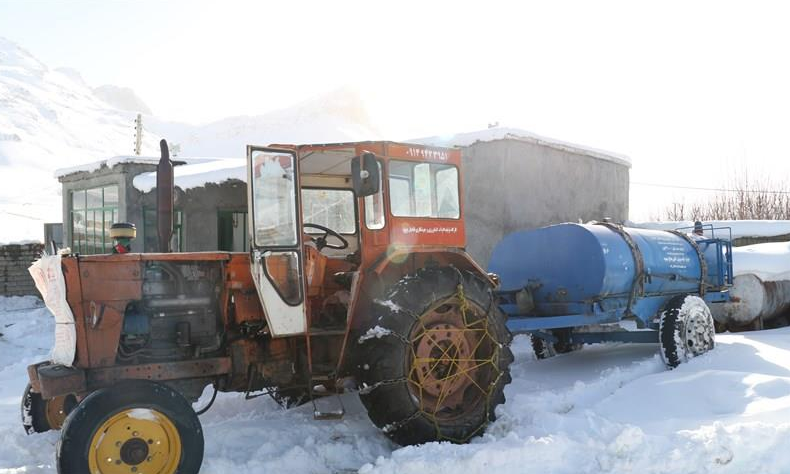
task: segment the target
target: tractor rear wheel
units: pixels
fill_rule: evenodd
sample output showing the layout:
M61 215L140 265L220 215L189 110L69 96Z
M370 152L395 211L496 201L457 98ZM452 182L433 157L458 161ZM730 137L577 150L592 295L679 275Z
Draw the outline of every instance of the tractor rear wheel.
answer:
M57 448L57 465L59 473L124 474L139 472L149 474L198 474L202 461L204 444L201 426L197 416L187 400L177 392L168 386L144 380L130 380L94 392L84 399L66 419Z
M662 359L670 369L678 366L679 364L713 349L715 342L715 329L714 322L709 308L703 299L697 296L687 295L678 295L669 301L660 316L659 334L660 340L660 351Z
M28 434L37 433L60 429L63 424L65 419L78 403L77 398L73 395L68 395L52 398L54 399L44 399L38 392L33 392L30 384L28 384L23 394L21 405L21 413L23 425Z
M405 445L441 440L462 443L481 433L489 422L494 420L496 406L504 402L503 387L510 382L509 365L513 359L510 347L511 336L505 325L505 316L496 305L490 283L475 274L450 267L423 269L400 280L383 300L373 302L371 325L357 338L361 346L358 360L362 385L360 396L372 421L397 443Z

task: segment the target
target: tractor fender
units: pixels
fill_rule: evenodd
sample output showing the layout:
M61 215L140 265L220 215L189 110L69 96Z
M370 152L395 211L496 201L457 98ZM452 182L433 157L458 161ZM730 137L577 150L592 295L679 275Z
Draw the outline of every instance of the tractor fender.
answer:
M462 248L435 247L431 246L408 247L390 246L369 268L368 273L373 273L383 278L396 276L395 281L408 274L413 273L418 269L430 266L453 266L461 270L469 271L489 281L492 285L496 285L495 278L489 274Z

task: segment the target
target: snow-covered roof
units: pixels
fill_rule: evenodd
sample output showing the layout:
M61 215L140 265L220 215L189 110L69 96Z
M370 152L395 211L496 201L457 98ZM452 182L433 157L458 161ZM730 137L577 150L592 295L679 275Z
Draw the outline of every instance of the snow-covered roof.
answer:
M589 156L608 161L631 167L631 161L628 156L590 147L563 141L539 135L520 129L508 127L493 127L476 131L460 133L446 136L437 136L408 140L408 142L434 146L457 147L467 147L479 142L487 142L501 140L514 140L526 142L548 147L571 153Z
M54 173L54 178L60 178L72 174L82 172L92 172L98 170L104 166L111 168L118 164L148 164L157 165L160 159L159 157L133 156L116 156L114 157L75 166L56 169Z
M233 179L246 181L246 160L242 158L208 158L199 160L187 160L187 164L174 168L174 184L183 190L203 186L209 183L219 183ZM156 187L156 172L148 172L136 176L133 181L134 187L142 192L148 192Z
M82 172L94 172L104 167L111 168L119 164L146 164L155 166L160 162L160 157L148 156L117 156L106 159L71 167L57 169L54 174L57 179L72 174ZM178 170L184 164L190 165L206 163L225 159L223 158L186 158L179 157L171 159Z
M773 281L790 280L790 242L772 242L733 248L733 263L735 275L754 274L764 281Z
M733 239L744 237L771 237L790 234L790 220L724 220L720 221L703 221L704 226L712 225L715 228L731 228ZM694 226L694 221L660 221L656 222L643 222L639 223L629 222L628 225L634 227L658 230L671 230L681 228L690 228Z

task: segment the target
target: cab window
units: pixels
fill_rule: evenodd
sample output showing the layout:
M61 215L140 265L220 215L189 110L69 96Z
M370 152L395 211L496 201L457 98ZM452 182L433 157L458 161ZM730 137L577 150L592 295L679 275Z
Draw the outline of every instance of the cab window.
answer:
M458 171L455 166L442 164L409 162L405 161L392 160L389 165L390 209L393 216L407 217L449 218L456 219L460 217L460 211L458 177Z
M298 241L296 221L296 195L294 186L294 168L293 157L288 154L254 151L252 156L253 168L253 191L254 237L256 245L273 247L296 246Z
M342 234L356 234L356 227L355 200L353 191L344 189L320 189L304 188L302 194L303 222L321 225ZM323 231L307 227L304 232L311 233L323 233Z

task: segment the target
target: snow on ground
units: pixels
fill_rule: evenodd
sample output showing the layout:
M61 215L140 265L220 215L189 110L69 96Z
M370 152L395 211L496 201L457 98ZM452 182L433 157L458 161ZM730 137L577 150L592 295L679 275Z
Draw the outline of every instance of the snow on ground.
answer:
M310 405L286 411L264 396L247 402L241 394L220 394L213 408L201 418L205 431L206 451L202 474L235 474L239 472L340 473L360 471L364 474L445 472L484 473L723 473L783 473L790 464L790 328L770 331L717 335L717 349L672 371L665 370L654 345L614 344L588 346L581 351L542 361L534 360L527 337L519 336L514 341L513 383L506 388L507 402L498 410L499 418L482 437L463 447L441 442L400 449L373 427L354 393L342 397L348 415L341 421L314 421ZM26 382L26 365L46 357L52 342L53 320L37 298L0 298L0 430L0 473L54 473L54 447L59 434L53 432L25 436L19 420L19 398ZM208 389L198 406L210 397Z

